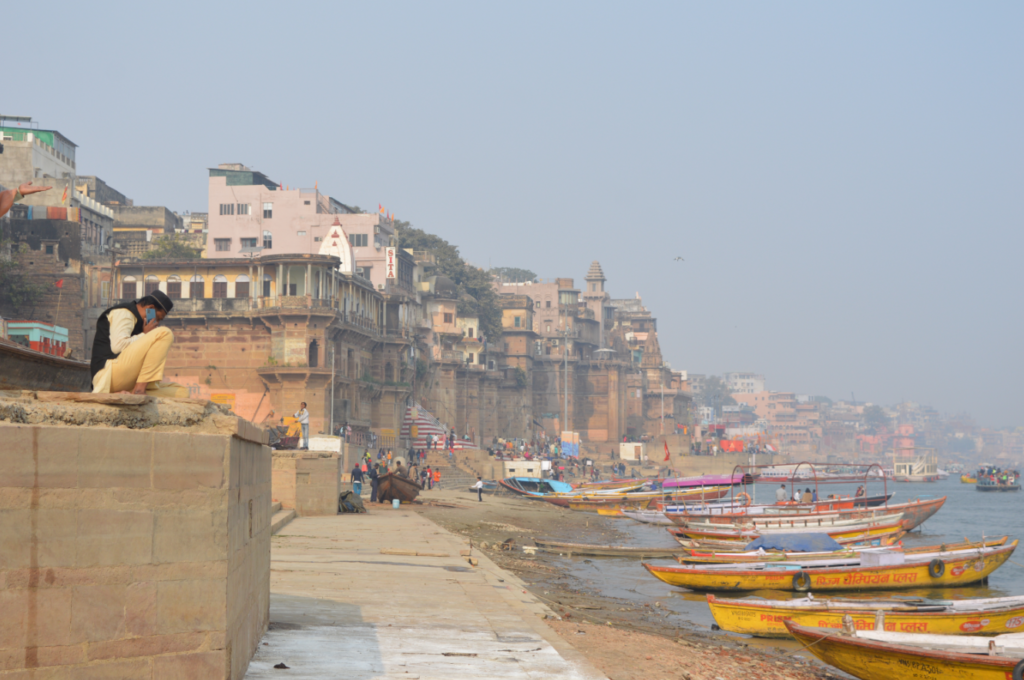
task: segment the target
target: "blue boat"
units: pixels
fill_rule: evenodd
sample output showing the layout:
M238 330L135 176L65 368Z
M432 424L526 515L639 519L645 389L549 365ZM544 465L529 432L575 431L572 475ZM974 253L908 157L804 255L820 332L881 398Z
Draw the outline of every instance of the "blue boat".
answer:
M566 493L574 490L571 484L548 479L527 477L504 478L498 482L503 488L517 494L532 498L541 499L545 496L552 493Z

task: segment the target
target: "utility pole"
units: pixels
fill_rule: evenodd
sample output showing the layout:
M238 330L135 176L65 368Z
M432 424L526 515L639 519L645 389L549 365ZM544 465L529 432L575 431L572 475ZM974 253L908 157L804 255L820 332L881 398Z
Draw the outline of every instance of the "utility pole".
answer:
M331 351L332 365L331 386L329 403L330 413L330 428L328 433L329 437L334 435L334 422L333 417L334 413L335 393L335 347L333 342L331 342L330 347ZM330 335L328 331L325 335L330 343Z

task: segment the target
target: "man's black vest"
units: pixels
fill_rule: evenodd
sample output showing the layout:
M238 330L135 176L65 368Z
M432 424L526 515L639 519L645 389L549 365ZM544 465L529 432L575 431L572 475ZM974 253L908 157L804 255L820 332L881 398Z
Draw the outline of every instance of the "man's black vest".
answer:
M144 329L144 321L137 311L138 301L134 300L111 307L104 311L97 321L95 338L94 336L90 368L92 377L104 368L107 360L116 358L118 354L112 351L110 339L110 322L107 315L112 311L118 309L125 309L131 312L135 317L136 321L131 335L134 336L142 333Z

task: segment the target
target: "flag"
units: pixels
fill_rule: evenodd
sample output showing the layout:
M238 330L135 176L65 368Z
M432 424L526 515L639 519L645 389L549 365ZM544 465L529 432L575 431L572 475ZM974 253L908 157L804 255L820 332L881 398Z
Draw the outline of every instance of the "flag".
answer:
M66 184L65 186L62 195L61 202L63 206L66 202L68 193L68 188Z
M315 183L314 187L315 191L318 191L318 182L315 181Z
M382 205L380 204L378 204L380 214L384 214L385 211Z
M668 462L670 459L669 454L669 450L667 445L667 441L664 441L665 455L664 462Z
M60 278L55 284L56 288L61 289L62 289L64 280Z

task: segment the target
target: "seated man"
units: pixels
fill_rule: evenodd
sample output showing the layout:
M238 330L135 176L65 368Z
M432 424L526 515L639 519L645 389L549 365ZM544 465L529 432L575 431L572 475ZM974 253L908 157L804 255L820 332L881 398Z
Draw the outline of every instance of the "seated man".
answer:
M91 359L91 370L93 378L93 393L127 393L156 396L188 397L187 388L173 384L161 384L167 355L173 340L173 332L159 324L173 308L173 303L164 292L158 290L143 298L123 303L107 310L98 318Z

